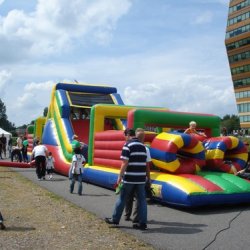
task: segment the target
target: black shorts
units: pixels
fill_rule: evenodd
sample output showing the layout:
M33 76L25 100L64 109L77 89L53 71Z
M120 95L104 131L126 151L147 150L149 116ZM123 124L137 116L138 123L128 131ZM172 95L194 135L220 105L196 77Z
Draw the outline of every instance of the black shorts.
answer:
M51 169L47 169L47 174L52 174L54 172L52 168Z

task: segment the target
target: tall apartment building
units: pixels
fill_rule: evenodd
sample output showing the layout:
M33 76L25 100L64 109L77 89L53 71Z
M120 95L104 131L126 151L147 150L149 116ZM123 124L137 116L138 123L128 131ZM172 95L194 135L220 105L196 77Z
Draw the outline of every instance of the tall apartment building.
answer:
M231 0L229 6L229 10L227 26L226 33L225 43L227 51L228 59L230 66L232 78L236 99L237 107L240 119L241 128L248 134L250 134L250 0Z

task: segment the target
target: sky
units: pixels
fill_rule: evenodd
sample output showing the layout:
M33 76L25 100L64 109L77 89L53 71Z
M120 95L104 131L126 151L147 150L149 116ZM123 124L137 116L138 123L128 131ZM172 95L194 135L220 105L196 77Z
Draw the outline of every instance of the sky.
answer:
M229 0L85 0L0 0L0 98L5 103L8 120L18 126L29 123L43 114L44 108L48 106L50 102L52 86L59 82L71 82L75 80L81 83L96 84L103 84L116 87L125 104L145 106L164 107L174 111L193 112L212 114L222 117L227 114L238 114L230 71L225 46L225 37Z

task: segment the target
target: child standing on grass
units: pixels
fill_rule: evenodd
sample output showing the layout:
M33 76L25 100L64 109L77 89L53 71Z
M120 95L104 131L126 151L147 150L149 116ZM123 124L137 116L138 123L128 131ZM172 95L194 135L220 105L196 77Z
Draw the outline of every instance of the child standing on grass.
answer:
M47 174L49 175L49 179L52 179L53 177L52 172L53 174L54 168L54 163L55 161L53 155L52 157L52 152L49 152L46 162L46 166Z

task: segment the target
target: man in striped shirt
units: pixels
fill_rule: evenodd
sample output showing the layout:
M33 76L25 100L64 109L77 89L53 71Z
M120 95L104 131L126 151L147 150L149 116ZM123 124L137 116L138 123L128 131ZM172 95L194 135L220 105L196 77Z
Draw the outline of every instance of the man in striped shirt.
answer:
M135 204L134 209L132 222L135 223L139 222L138 221L138 204L135 192L135 190L134 190L131 195L127 197L126 203L125 206L125 210L124 217L126 221L129 221L132 214L133 208L133 204L135 199ZM151 187L150 172L151 159L150 152L148 147L146 147L147 157L147 174L146 186L148 186L150 189ZM145 137L145 133L144 129L140 128L137 128L136 131L136 136L139 140L140 142L144 143ZM148 199L146 188L145 186L146 196Z
M123 147L121 155L122 164L121 165L120 173L118 177L117 184L123 183L120 193L120 195L115 205L113 213L112 218L105 218L106 223L111 224L118 225L123 212L126 200L129 195L132 195L133 189L137 193L138 205L139 222L133 225L134 228L143 230L147 229L147 207L145 191L145 187L146 177L150 180L150 173L146 163L147 155L145 146L135 136L135 131L131 129L126 129L124 134L127 140Z

